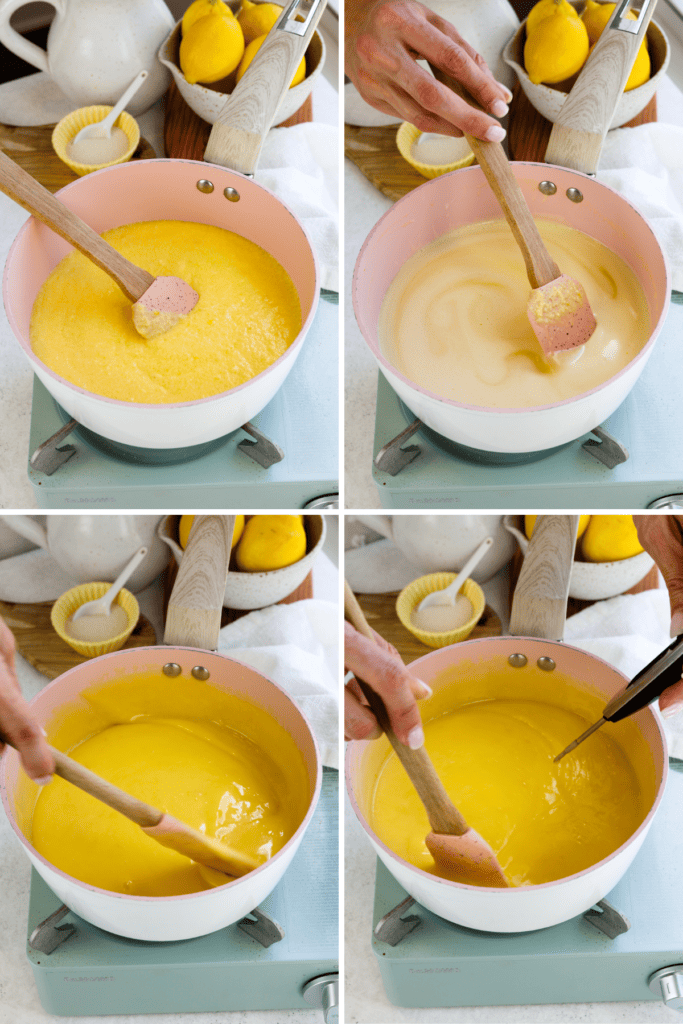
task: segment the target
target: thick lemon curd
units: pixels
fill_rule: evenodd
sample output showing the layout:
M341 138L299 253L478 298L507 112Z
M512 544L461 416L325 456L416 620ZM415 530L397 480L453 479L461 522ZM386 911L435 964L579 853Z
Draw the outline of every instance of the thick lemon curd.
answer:
M205 398L244 384L280 358L301 331L302 319L297 292L285 269L263 249L233 232L203 224L175 221L154 221L133 224L109 230L102 236L129 260L156 275L180 276L200 294L197 306L172 329L152 339L142 338L133 325L130 302L110 277L76 250L63 259L43 284L33 308L30 329L31 344L36 356L60 376L87 390L106 397L137 403L175 403Z
M608 856L631 836L646 816L650 805L637 776L620 745L603 728L556 765L552 759L590 723L572 710L531 700L491 700L468 704L425 723L426 747L451 798L469 824L490 843L511 885L520 886L546 883L580 871ZM425 811L393 751L380 768L371 801L369 821L377 836L403 859L428 872L457 880L437 868L423 841L430 830Z
M538 219L540 234L563 273L583 283L598 326L578 358L572 353L546 360L526 315L530 289L523 259L506 222L495 220L456 229L424 247L406 262L390 285L383 302L378 329L381 352L408 379L436 395L472 405L500 408L537 407L573 398L606 382L632 361L650 337L650 321L644 293L633 271L621 258L593 238L568 226Z

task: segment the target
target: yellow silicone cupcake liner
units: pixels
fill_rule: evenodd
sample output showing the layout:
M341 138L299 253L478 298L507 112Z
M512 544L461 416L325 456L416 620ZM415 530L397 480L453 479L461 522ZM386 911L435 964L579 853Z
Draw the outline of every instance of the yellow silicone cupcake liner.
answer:
M74 173L81 176L100 169L129 161L137 148L140 140L140 129L134 118L124 110L115 121L115 126L124 131L129 141L129 145L125 153L115 160L95 165L88 165L72 161L67 154L67 145L84 126L101 121L111 110L112 106L97 105L78 109L65 116L54 128L52 136L52 146L58 156Z
M414 145L423 133L411 124L405 122L399 127L396 138L397 147L402 157L409 163L423 176L428 179L433 179L442 174L465 167L470 166L475 160L474 154L470 149L466 156L457 161L443 165L425 164L416 159L412 151Z
M52 626L60 637L78 653L87 658L95 657L118 650L126 643L139 619L139 606L134 594L123 588L113 602L123 607L128 619L128 624L125 630L113 638L103 641L82 641L70 637L65 630L66 622L76 609L89 601L102 598L112 584L108 582L93 582L74 587L61 596L52 607L51 614Z
M460 591L473 605L473 615L462 627L445 632L430 632L416 628L411 621L411 614L414 609L428 594L444 589L455 580L457 574L452 572L440 572L423 576L415 580L401 591L396 600L396 611L401 622L416 638L429 647L440 648L462 641L469 636L484 612L486 601L481 587L472 579L466 579Z

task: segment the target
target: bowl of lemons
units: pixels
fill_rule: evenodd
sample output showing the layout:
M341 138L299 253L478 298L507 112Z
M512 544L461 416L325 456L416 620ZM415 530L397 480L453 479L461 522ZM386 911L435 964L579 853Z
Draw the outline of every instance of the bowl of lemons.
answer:
M528 100L547 120L554 122L558 117L566 98L592 49L602 33L616 5L612 3L593 0L539 0L503 51L503 58L514 71ZM655 22L651 20L609 127L620 127L636 117L652 99L665 73L669 62L670 48L665 34ZM626 17L635 18L635 14L630 10Z
M279 602L298 588L311 570L324 542L326 529L323 515L249 515L237 514L233 536L230 566L223 603L225 607L237 610L253 610L266 607ZM157 528L158 536L170 549L178 565L180 565L194 519L192 515L166 515Z
M575 554L570 577L569 596L581 600L594 601L606 599L623 593L641 581L654 565L653 559L640 545L632 516L628 515L580 515ZM532 535L537 517L532 515L520 516L506 515L503 521L505 527L516 539L523 554L527 551L529 539Z
M159 50L159 60L170 71L183 98L193 111L210 124L214 124L226 100L248 68L284 8L275 3L244 0L194 0ZM292 117L306 101L324 65L325 48L322 36L316 31L286 93L282 98L274 123L278 124Z

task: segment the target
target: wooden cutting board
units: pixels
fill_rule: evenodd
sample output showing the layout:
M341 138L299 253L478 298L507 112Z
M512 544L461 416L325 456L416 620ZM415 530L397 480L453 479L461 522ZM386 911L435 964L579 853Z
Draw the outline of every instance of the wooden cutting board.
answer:
M398 592L382 594L355 594L370 626L397 649L403 660L407 664L433 650L415 638L402 624L398 618L395 607ZM475 639L501 635L502 630L500 620L496 613L487 605L481 618L468 639Z

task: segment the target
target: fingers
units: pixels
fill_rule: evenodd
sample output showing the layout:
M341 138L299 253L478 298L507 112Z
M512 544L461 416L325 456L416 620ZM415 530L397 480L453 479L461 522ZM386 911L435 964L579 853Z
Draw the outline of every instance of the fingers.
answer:
M412 60L407 56L397 71L395 78L396 85L404 92L402 107L404 117L423 131L438 131L442 134L455 135L454 128L486 141L501 141L505 136L505 130L492 118L482 111L476 109ZM394 96L399 97L399 92L395 89ZM435 127L439 122L442 128Z
M21 694L11 683L7 672L0 670L0 727L7 738L20 754L23 767L29 777L42 784L50 779L55 767L53 758L40 728L31 716L29 709Z
M663 575L669 594L672 615L671 630L672 637L683 633L683 516L673 515L637 515L633 517L641 544L652 557Z
M664 690L659 699L659 706L664 718L672 717L680 712L683 708L683 679Z
M344 697L344 705L345 739L349 740L376 739L383 735L381 730L368 706L361 703L360 697L352 689L350 683L345 686Z

